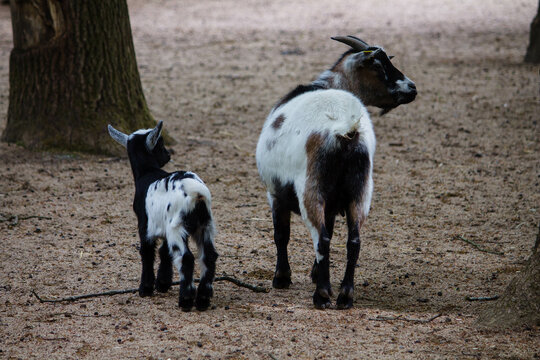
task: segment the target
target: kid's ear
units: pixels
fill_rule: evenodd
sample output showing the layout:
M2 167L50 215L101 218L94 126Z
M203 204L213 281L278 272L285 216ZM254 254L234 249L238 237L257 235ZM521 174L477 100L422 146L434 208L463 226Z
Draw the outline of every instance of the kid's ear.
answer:
M155 128L147 134L146 142L147 150L152 151L156 145L158 141L161 136L162 127L163 125L163 121L159 121Z

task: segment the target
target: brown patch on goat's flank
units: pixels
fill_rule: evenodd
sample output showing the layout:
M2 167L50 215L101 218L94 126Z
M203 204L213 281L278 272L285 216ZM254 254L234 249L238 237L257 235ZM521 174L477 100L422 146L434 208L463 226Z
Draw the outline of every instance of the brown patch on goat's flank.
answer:
M286 119L284 115L282 114L280 114L272 123L272 125L271 125L274 130L276 130L280 129L283 123Z
M304 205L306 209L308 220L319 230L324 222L324 208L325 204L323 199L319 192L319 173L318 169L319 157L319 153L325 142L326 137L319 133L312 133L308 138L306 142L307 167L306 182L303 198Z

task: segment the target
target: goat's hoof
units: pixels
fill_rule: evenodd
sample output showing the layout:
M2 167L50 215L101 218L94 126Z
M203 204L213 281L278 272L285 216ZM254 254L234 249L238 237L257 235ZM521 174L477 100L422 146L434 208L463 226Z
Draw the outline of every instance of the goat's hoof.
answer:
M188 297L184 296L181 295L179 299L179 306L183 312L189 312L193 306L194 302L194 300L193 296Z
M286 270L276 270L273 280L273 287L277 289L282 289L289 288L292 282L291 279L291 273L290 269Z
M145 286L141 285L138 290L140 298L141 297L145 297L152 296L153 294L153 286Z
M172 284L172 281L160 281L159 279L156 281L155 288L158 292L165 293L169 290Z
M313 301L315 308L320 309L325 309L330 308L331 304L330 297L330 293L329 289L325 289L321 288L322 289L316 289L313 295Z
M206 297L199 297L199 295L196 299L195 304L197 310L200 311L204 311L208 309L210 305L210 298Z
M352 308L353 304L354 295L354 291L353 287L349 286L343 286L341 289L336 302L336 305L338 309L347 309Z
M284 289L289 288L292 283L291 278L289 277L275 277L273 278L273 282L272 284L274 288L279 289Z
M187 312L191 311L192 307L193 307L194 299L192 298L180 298L179 301L179 307L180 307L182 311Z
M184 288L181 287L180 291L179 302L179 306L184 312L190 311L193 306L195 297L195 289L193 286L189 286Z
M207 310L210 305L210 301L213 295L213 288L211 284L205 283L207 284L200 284L197 290L197 294L195 302L195 305L198 311L203 311Z
M337 299L336 304L337 309L343 310L344 309L349 309L353 307L353 298L351 298L345 295L346 296L342 296L342 294L340 294Z

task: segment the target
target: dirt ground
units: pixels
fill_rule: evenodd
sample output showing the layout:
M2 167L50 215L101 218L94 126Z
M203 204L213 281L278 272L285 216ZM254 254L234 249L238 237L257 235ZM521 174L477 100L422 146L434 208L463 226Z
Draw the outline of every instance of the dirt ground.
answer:
M217 282L211 311L183 313L178 307L178 287L148 299L129 294L56 304L40 304L31 292L50 298L137 287L140 271L135 217L131 209L133 186L127 159L74 154L32 153L14 145L0 143L0 358L250 358L273 359L351 358L424 359L530 359L540 357L540 328L492 330L476 326L477 314L489 303L467 301L465 296L493 296L501 293L529 256L538 228L540 205L540 116L539 67L522 64L537 1L514 0L460 1L399 0L202 1L129 0L131 20L141 78L150 109L175 139L173 162L165 168L193 170L205 180L213 195L213 209L217 224L218 272L270 288L275 262L270 212L253 157L259 132L270 107L295 84L306 83L332 64L346 47L329 39L333 35L355 34L395 55L394 64L418 84L418 100L380 117L376 109L370 109L378 142L374 170L375 189L370 216L362 231L362 248L356 275L355 308L346 311L313 309L309 273L314 256L308 233L298 217L294 218L289 249L294 280L290 289L258 294L226 282ZM12 44L9 8L3 5L0 11L0 129L4 129L8 103L9 54ZM337 289L344 273L346 228L339 218L331 250L333 288ZM473 241L486 253L462 239Z

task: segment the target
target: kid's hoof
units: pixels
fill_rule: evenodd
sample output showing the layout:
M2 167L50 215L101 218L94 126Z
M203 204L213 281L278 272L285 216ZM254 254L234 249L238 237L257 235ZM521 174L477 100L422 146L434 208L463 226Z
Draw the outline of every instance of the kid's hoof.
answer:
M194 301L193 298L189 299L185 298L179 300L179 307L180 307L182 311L187 312L191 311L191 309L193 306Z
M197 310L200 311L204 311L208 309L210 305L210 298L204 297L197 297L196 300L195 305Z
M158 292L165 293L169 290L172 284L172 282L166 281L160 281L159 278L156 282L156 283L155 287Z
M153 294L153 286L145 286L141 285L138 290L140 297L145 297L154 295Z
M272 284L274 288L279 289L284 289L289 288L292 283L291 279L289 278L282 278L274 277L273 282Z
M291 272L289 271L281 271L277 270L275 274L272 284L274 288L278 289L282 289L289 288L292 282L291 279Z
M197 291L197 296L195 301L195 305L198 311L203 311L207 310L210 305L210 302L213 295L213 289L211 285L209 284L200 284Z
M185 288L181 288L180 292L179 301L179 306L182 310L183 311L190 311L193 306L194 302L195 294L195 288L192 286L190 286Z

